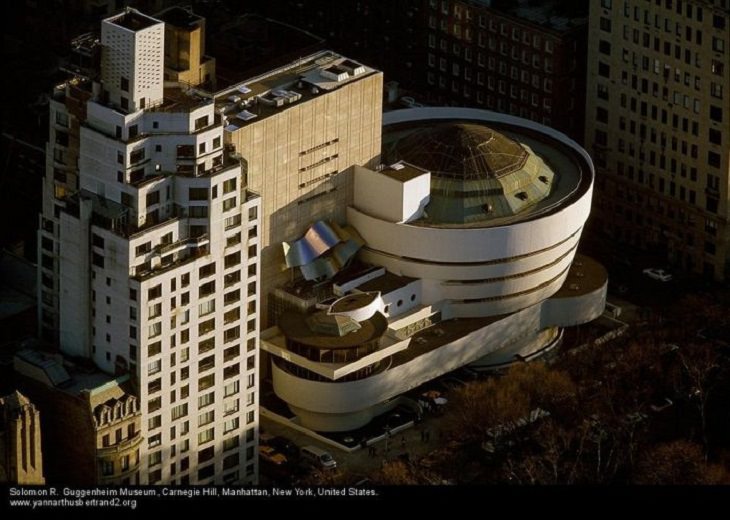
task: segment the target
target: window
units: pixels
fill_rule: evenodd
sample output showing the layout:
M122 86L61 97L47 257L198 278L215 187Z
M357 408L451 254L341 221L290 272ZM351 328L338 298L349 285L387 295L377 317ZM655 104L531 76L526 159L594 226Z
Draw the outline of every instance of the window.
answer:
M209 123L209 118L207 115L202 117L195 120L195 129L196 131L201 129L207 127Z
M199 304L198 314L200 318L201 317L211 313L215 311L215 299L210 300Z
M198 408L200 409L204 408L208 406L214 402L214 392L209 392L211 393L205 394L203 395L198 398Z
M207 188L189 188L188 193L188 199L192 201L208 201L208 192Z
M214 374L210 374L203 377L198 380L198 391L206 390L214 386L214 380L215 382Z
M215 274L216 270L216 266L215 262L202 266L199 270L199 278L204 278L212 275Z
M199 415L198 420L198 427L207 425L211 423L215 420L215 415L214 410L210 410L212 411L209 411Z
M211 355L199 361L198 366L198 372L199 374L211 369L215 367L215 356Z
M223 212L228 211L235 208L236 206L236 197L232 197L223 201Z
M122 77L120 77L120 86L121 90L125 92L129 92L129 82L128 78Z
M153 435L148 438L148 448L153 448L161 445L162 442L161 433L156 433L158 434Z
M240 445L240 441L238 436L234 436L223 440L223 451L227 451L237 447Z
M226 384L224 387L224 396L227 397L234 395L238 393L240 389L240 382L237 380Z
M224 260L224 264L225 268L229 268L240 264L241 259L241 255L238 251L225 256Z
M717 37L713 37L712 40L712 45L713 51L721 53L724 53L725 47L725 41L722 39Z
M148 375L152 375L156 374L160 372L162 367L162 361L163 360L160 359L153 361L148 364Z
M145 158L145 150L144 148L133 151L130 155L130 164L134 164L143 161Z
M187 416L188 411L188 407L187 403L183 403L172 408L171 413L171 420L174 421L182 417Z
M710 119L717 122L722 122L723 118L722 108L712 105L710 107Z
M114 474L114 462L109 460L103 460L102 463L102 475L106 476L110 476Z
M156 323L150 324L148 328L148 337L152 338L153 337L159 336L162 332L162 325L161 321Z
M226 238L226 247L236 246L234 245L240 244L241 240L241 234L240 232Z
M160 203L160 192L158 191L151 191L153 192L149 192L146 196L146 205L149 206Z
M216 281L212 280L200 286L199 291L199 299L210 295L215 292L215 282Z
M237 417L226 421L224 421L224 434L228 433L239 428L239 418Z
M190 218L208 218L208 206L190 206L188 209L188 213Z
M713 151L708 151L708 161L707 159L708 165L709 165L713 167L719 168L721 164L721 155Z
M224 342L227 343L236 339L240 338L240 327L236 326L231 328L224 331Z
M610 66L607 64L599 61L598 74L603 77L610 78Z
M224 350L224 362L226 362L230 361L234 359L240 355L240 346L238 345L234 345Z
M224 315L224 323L231 323L240 319L240 308L237 307L227 312Z
M234 178L226 180L223 184L223 193L226 194L233 192L236 190L237 183L237 179L235 178Z
M212 146L213 150L217 149L221 147L221 137L217 137L213 139Z
M148 430L153 430L158 428L161 427L161 415L157 415L152 417L148 419Z
M159 284L149 289L148 290L148 300L152 300L161 297L162 293L162 286L163 285Z
M198 443L199 445L212 441L214 438L214 428L210 428L208 429L203 431L198 434Z

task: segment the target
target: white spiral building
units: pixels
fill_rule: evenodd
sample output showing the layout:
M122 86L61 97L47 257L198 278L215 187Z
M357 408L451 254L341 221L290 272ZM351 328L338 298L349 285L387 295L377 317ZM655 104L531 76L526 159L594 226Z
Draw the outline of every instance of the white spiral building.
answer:
M357 428L397 403L395 397L435 377L465 365L496 366L534 357L554 345L560 336L558 328L588 322L603 313L607 279L605 270L589 258L574 259L580 236L590 211L594 172L590 158L582 148L562 134L538 124L510 116L467 108L420 108L384 113L383 160L388 166L375 171L355 166L353 203L347 210L348 225L358 231L364 243L358 259L373 268L364 272L339 274L332 285L335 295L379 294L380 312L372 310L376 297L362 298L363 312L356 312L358 298L343 304L342 299L307 319L287 312L277 328L265 332L263 347L275 356L272 369L274 389L297 415L302 425L318 431L342 431ZM322 328L320 324L337 316L339 327ZM382 330L382 315L388 318L387 332Z

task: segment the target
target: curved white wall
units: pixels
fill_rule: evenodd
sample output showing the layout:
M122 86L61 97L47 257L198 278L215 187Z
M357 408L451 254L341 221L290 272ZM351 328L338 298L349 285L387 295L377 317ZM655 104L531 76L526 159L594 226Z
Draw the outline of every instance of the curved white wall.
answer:
M602 286L589 293L573 297L568 297L552 298L546 301L542 307L542 322L547 325L554 325L563 327L580 325L591 321L601 316L605 308L607 290L608 282L606 281Z
M536 292L536 297L544 301L505 317L452 342L417 357L410 361L364 379L348 382L322 382L303 379L289 373L272 364L273 385L277 396L284 400L299 417L303 426L320 431L340 431L354 429L366 424L378 411L378 406L405 392L439 376L475 361L487 359L492 363L499 359L513 357L515 352L536 351L542 348L555 337L544 329L589 321L598 316L605 303L605 285L590 293L574 297L544 300L557 289L551 285ZM445 306L444 319L473 315L467 304ZM555 282L559 288L568 272Z
M350 296L344 296L333 303L328 311L329 314L347 316L358 322L362 322L368 320L377 312L382 312L384 305L382 297L379 295L370 302L360 307L345 311L333 311L332 308L341 300L345 300L352 297Z
M360 251L360 257L366 262L385 267L389 272L415 278L449 280L484 280L519 275L542 267L554 261L577 247L582 228L565 241L551 248L540 252L525 256L492 263L480 263L460 264L436 263L399 257L365 247Z
M450 302L443 313L446 318L457 317L465 317L496 316L515 312L537 304L543 301L551 296L560 289L568 275L568 269L561 276L546 285L528 293L487 301L466 303Z

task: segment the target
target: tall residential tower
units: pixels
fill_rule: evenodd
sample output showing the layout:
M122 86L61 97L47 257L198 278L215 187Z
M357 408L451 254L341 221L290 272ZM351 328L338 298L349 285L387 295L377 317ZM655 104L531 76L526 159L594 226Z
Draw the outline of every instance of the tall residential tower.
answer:
M164 81L165 23L130 9L101 22L101 72L98 78L77 78L60 87L51 106L51 141L40 237L41 319L47 339L56 339L64 356L89 359L99 370L118 377L130 375L139 403L142 439L136 484L255 482L256 469L258 293L258 248L259 198L249 191L241 161L224 142L224 127L211 96L185 83ZM123 444L125 433L113 440Z
M596 230L612 241L655 252L672 264L717 280L730 278L730 37L730 3L726 0L666 0L653 2L632 0L595 0L591 2L589 40L586 141L597 168Z

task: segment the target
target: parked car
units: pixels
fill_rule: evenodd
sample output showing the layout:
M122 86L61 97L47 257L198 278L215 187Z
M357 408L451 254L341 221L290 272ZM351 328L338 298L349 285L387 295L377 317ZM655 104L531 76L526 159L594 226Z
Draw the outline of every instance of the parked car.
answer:
M268 442L269 445L273 447L279 452L285 455L289 459L296 459L299 455L299 448L290 440L284 437L276 436L271 438Z
M329 470L337 468L337 463L329 453L315 446L303 446L300 452L303 459L310 464L319 469Z
M647 268L643 270L644 274L653 279L658 281L667 282L672 280L672 275L662 269L654 268Z
M266 445L259 445L259 455L261 460L268 462L277 466L280 466L287 463L287 458L282 454L276 451L273 447Z

